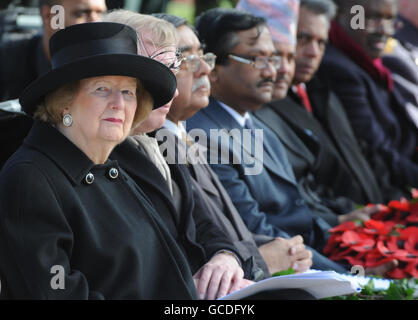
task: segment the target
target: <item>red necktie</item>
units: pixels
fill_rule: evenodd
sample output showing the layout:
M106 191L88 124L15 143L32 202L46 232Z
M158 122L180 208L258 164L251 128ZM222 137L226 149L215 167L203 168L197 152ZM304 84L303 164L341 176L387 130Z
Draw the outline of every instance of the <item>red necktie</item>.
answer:
M298 84L297 86L296 84L297 94L300 98L307 111L311 113L312 111L312 107L310 103L308 95L306 91L301 84Z

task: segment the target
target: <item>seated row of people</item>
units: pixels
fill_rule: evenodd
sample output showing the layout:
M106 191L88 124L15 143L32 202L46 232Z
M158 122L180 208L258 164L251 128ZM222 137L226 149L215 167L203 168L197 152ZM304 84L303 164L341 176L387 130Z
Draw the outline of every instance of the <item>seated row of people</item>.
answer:
M26 89L20 99L24 112L37 118L23 145L8 161L0 174L1 196L0 204L2 237L1 260L13 256L0 270L5 283L4 296L15 298L201 298L214 299L277 272L291 267L300 272L310 268L348 272L351 266L333 262L321 254L330 226L356 218L367 219L379 206L354 211L355 204L377 203L408 195L404 184L396 184L384 158L366 156L339 98L322 83L311 81L322 59L333 9L331 2L301 0L297 39L273 28L270 19L285 11L281 3L263 14L267 19L235 9L211 9L197 19L196 28L203 45L185 19L164 14L153 17L118 10L107 15L103 24L86 24L61 30L51 41L52 70ZM236 129L245 137L244 128L251 131L249 143L238 150L233 147L234 137L213 142L209 138L213 129L232 131ZM193 141L195 129L204 129L209 140L204 144L220 150L216 161ZM64 266L66 289L58 290L52 286L50 269L54 266ZM251 158L261 171L250 175L248 163L223 163L221 157L226 154L232 159ZM381 275L396 265L396 260L367 272ZM72 56L77 41L97 55L86 52ZM133 51L163 63L167 69L149 59L134 60ZM133 27L140 42L132 51L132 30L124 24ZM112 38L112 45L94 48L97 41L107 42L106 37ZM175 150L187 155L187 162L180 165ZM23 137L32 125L30 117L13 115L28 122ZM288 30L297 23L295 14ZM248 4L241 0L241 7L248 10ZM308 96L301 83L307 82ZM281 34L278 42L270 37ZM133 87L132 78L140 79ZM99 29L103 39L97 39Z

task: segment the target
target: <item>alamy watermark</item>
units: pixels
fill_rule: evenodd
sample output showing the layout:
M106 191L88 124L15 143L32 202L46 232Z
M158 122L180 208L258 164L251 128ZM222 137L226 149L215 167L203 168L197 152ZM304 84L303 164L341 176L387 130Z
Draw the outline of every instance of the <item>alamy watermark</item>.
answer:
M209 136L203 129L193 129L188 132L187 137L184 137L186 142L182 143L167 129L160 129L156 135L156 139L161 142L160 146L160 150L165 159L168 164L196 164L201 163L213 165L220 164L229 164L233 165L238 164L243 165L245 175L257 175L261 173L263 168L264 150L264 140L263 129L233 129L229 130L223 129L210 129Z
M363 6L359 5L355 5L351 7L350 12L353 16L350 21L350 27L354 30L360 30L358 29L364 30L365 28L365 10Z
M51 11L50 12L52 16L50 24L51 28L55 30L62 29L66 28L65 27L65 10L63 6L61 5L55 5L51 7Z

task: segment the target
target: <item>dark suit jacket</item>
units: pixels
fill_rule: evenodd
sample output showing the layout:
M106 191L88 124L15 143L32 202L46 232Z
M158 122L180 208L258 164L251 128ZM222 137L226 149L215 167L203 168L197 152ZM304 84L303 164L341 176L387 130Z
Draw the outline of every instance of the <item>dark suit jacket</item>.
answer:
M217 160L218 164L209 163L224 186L241 216L249 229L253 233L271 236L290 237L299 234L303 236L305 243L314 247L320 247L319 243L324 241L324 229L316 227L326 225L325 229L330 226L321 219L314 218L299 193L292 169L287 159L286 153L282 145L272 132L262 123L253 117L255 128L263 130L263 142L261 153L255 154L248 150L250 146L243 143L243 147L236 149L230 135L227 145L224 141L212 140L232 159L226 164L221 164L220 156ZM211 97L209 106L201 110L187 121L187 128L193 136L193 129L202 128L209 138L211 129L224 129L230 132L234 131L242 133L243 129L219 104L216 100ZM248 169L255 165L260 167L258 174L248 174ZM254 164L244 160L251 152L253 156ZM233 159L242 159L237 163L231 163ZM254 147L254 137L251 137L251 143ZM244 155L236 154L240 152Z
M19 113L11 112L0 110L0 170L9 157L22 145L24 139L30 130L33 123L33 119L23 114Z
M319 75L322 81L329 85L332 90L337 94L341 101L349 119L352 127L358 139L362 139L367 142L368 146L372 153L380 153L392 172L392 178L395 183L401 186L418 186L418 166L416 156L416 150L418 138L418 130L412 122L405 110L403 101L396 89L391 93L376 82L362 69L347 56L330 44L327 49L319 71Z
M363 156L342 108L334 95L321 85L317 85L314 90L308 90L313 110L321 112L324 120L328 127L324 128L316 118L305 109L291 92L285 99L267 104L261 109L255 112L256 116L270 127L282 142L288 152L289 158L298 181L310 173L314 175L317 184L327 186L334 191L335 196L344 196L358 203L379 203L383 200L374 175ZM314 191L320 189L314 187Z
M181 212L177 212L166 181L157 168L143 151L134 143L128 139L114 149L109 158L117 160L126 171L142 189L154 205L156 210L168 227L171 233L180 245L186 255L194 273L218 251L224 249L234 252L239 256L238 252L233 245L222 231L214 225L205 210L198 210L194 203L200 200L194 196L189 175L176 165L170 166L172 178L178 185L182 193L182 201Z
M0 101L10 100L18 98L22 91L32 82L41 75L50 69L50 63L46 57L43 48L42 39L42 35L36 35L29 38L13 41L4 42L0 44Z

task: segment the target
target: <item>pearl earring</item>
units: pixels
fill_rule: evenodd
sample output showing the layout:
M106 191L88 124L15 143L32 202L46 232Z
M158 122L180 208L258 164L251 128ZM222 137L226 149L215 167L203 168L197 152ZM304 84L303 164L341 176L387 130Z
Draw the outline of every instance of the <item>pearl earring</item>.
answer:
M63 125L67 127L69 127L72 125L73 119L72 121L72 116L68 113L63 116Z

